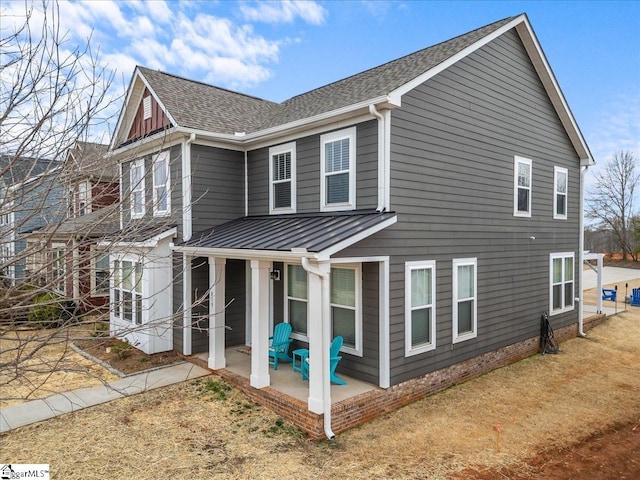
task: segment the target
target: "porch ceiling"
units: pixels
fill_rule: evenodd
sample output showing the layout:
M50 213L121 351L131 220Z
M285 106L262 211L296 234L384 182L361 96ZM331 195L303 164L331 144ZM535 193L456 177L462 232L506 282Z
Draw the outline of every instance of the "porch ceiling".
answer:
M312 255L327 257L395 223L397 219L395 212L378 212L374 210L361 210L359 211L255 216L243 217L194 234L191 239L175 246L175 250L189 252L199 251L214 255L218 252L227 254L231 251L236 251L240 258L250 252L278 253L295 254L302 256Z

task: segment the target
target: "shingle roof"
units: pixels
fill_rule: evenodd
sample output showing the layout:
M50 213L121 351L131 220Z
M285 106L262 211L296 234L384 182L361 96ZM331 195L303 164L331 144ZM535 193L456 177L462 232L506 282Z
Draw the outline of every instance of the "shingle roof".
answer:
M265 116L278 107L277 103L271 102L180 77L138 66L138 68L160 100L179 126L219 133L231 134L256 130Z
M76 175L80 177L87 176L99 177L105 181L111 181L118 178L117 162L108 158L107 154L109 146L104 144L78 141L74 147L69 152L75 164L71 167Z
M179 126L219 133L251 132L281 125L386 95L448 59L516 18L510 17L502 20L355 75L294 97L280 104L268 101L142 67L138 68Z
M243 217L203 231L193 235L189 241L181 243L180 246L205 248L245 250L257 250L289 252L293 249L303 248L312 253L321 252L345 240L371 229L397 216L394 212L377 212L373 209L348 212L272 215Z

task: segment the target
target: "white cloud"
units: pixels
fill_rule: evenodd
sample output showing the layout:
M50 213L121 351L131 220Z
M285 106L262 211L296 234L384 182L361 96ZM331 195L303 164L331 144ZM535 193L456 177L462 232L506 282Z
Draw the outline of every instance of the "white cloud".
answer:
M282 1L266 1L258 2L253 8L244 3L240 4L240 9L245 19L249 21L271 23L292 23L298 17L310 24L319 25L323 24L328 13L326 9L314 1L298 0L286 0Z
M618 98L607 110L599 115L600 120L592 131L586 135L593 155L598 163L605 163L616 151L629 150L640 156L640 96L636 93L628 95L621 94Z

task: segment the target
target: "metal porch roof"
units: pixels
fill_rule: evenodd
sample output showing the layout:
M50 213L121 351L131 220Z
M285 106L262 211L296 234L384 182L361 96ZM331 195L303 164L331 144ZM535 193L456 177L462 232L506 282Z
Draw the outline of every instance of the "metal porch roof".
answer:
M315 253L323 252L351 239L354 242L373 234L396 222L396 212L378 212L374 210L361 210L359 211L321 213L251 216L237 219L194 234L190 240L176 245L179 251L181 247L201 249L256 250L284 252L290 252L294 249L306 249L306 252Z

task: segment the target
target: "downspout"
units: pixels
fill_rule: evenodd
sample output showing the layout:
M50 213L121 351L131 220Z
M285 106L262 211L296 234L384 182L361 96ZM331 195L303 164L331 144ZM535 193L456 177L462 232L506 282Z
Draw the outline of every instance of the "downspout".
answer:
M244 217L248 216L248 154L246 150L245 149L244 156L244 198L245 202Z
M378 204L376 210L379 212L386 210L385 197L386 199L386 184L385 180L386 162L385 135L385 118L376 108L374 104L369 104L369 113L378 119Z
M323 365L322 369L323 375L323 403L324 431L327 438L333 440L335 436L331 428L331 414L330 377L328 374L330 366L329 353L329 344L328 340L330 336L329 322L324 317L326 312L321 311L322 327L322 351ZM324 274L319 270L311 266L307 257L302 257L301 260L304 270L312 274L319 276L321 280L322 296L322 308L329 304L330 300L329 285L329 274Z
M588 165L580 168L580 184L579 203L580 207L579 222L580 235L579 240L579 281L578 304L579 307L578 312L578 335L582 337L586 337L583 327L583 277L584 249L584 181L586 172L588 169Z
M183 240L186 241L190 239L192 235L192 192L191 169L191 144L196 140L196 133L191 133L190 137L185 143L182 178L183 194Z

